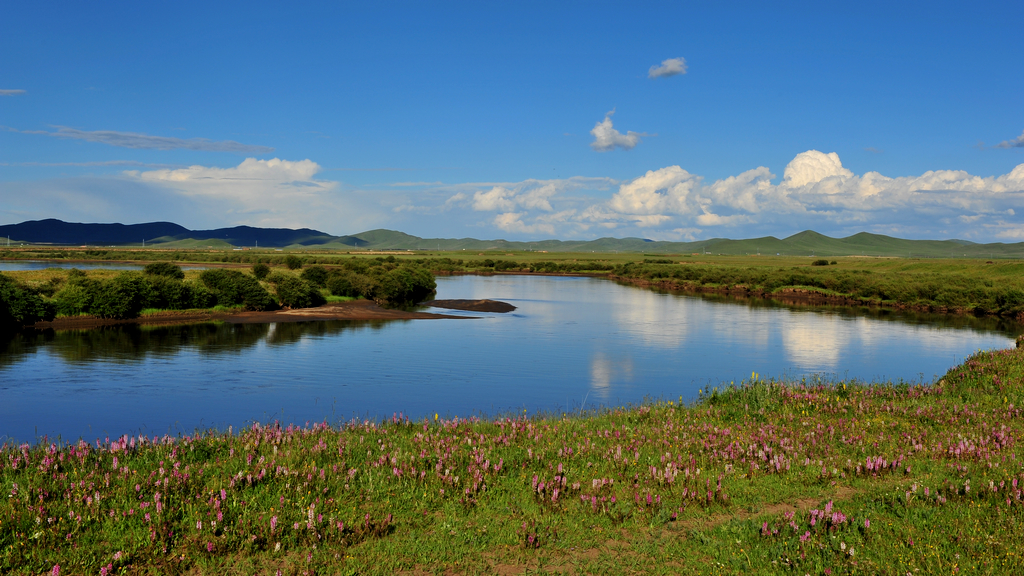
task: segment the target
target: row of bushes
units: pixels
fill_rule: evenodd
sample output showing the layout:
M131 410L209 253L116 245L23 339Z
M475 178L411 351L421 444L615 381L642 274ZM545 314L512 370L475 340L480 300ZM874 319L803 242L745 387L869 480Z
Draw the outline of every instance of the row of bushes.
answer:
M123 319L137 317L142 310L151 308L177 310L240 306L253 311L273 310L281 307L302 308L319 306L326 302L324 290L336 296L362 297L389 304L405 304L420 302L434 292L437 286L429 270L417 266L370 260L330 270L317 265L306 268L298 275L271 271L270 267L261 263L254 266L251 274L236 270L214 269L202 271L197 281L187 281L181 268L169 262L158 262L147 265L143 272L123 272L108 280L91 278L82 270L72 269L65 277L55 277L39 286L31 287L16 282L13 278L0 274L0 328L18 327L59 316L92 315L104 318Z
M347 297L361 297L374 300L380 303L401 304L420 302L436 291L436 284L433 274L428 270L413 264L400 264L393 262L379 262L371 260L349 260L343 267L329 269L318 265L311 266L303 270L300 277L311 285L329 290L332 295Z
M628 263L616 267L612 275L626 279L665 280L684 285L701 286L732 286L741 285L771 293L787 287L808 287L861 299L886 301L906 305L918 305L969 310L985 313L1015 316L1024 312L1024 291L1019 287L998 285L990 279L972 277L960 274L892 274L876 275L864 270L852 271L823 268L739 268L718 266L676 265L671 266Z

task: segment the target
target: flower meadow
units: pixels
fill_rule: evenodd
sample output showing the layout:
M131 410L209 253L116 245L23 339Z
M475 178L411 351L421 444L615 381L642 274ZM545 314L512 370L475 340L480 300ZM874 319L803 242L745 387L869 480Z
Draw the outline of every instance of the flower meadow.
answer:
M835 382L815 378L782 382L752 374L748 381L702 392L696 402L662 401L582 413L412 420L397 414L385 420L295 425L256 423L242 430L209 430L186 436L132 436L3 446L0 455L0 574L362 574L423 573L880 574L1024 574L1024 470L1021 459L1024 349L976 353L932 384Z

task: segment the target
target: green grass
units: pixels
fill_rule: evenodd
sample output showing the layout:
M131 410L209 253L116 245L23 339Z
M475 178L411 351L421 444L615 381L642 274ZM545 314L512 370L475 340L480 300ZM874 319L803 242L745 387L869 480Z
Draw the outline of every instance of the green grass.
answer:
M343 302L352 301L360 299L356 297L340 296L336 296L325 293L325 298L328 303L337 302Z
M753 375L749 382L705 391L693 405L670 400L586 413L458 419L436 417L414 423L403 418L298 427L269 423L235 431L206 431L187 436L5 445L0 453L0 573L42 575L58 564L63 574L95 573L108 565L117 574L298 574L487 573L514 571L620 574L845 574L1021 574L1024 543L1024 469L1017 453L1024 430L1024 351L1004 350L975 354L931 385L822 381L777 382Z

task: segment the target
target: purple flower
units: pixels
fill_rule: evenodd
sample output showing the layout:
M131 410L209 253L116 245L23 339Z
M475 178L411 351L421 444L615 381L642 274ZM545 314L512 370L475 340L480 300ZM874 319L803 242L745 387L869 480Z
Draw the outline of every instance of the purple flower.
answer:
M54 565L51 571L51 576L59 576L60 572L60 566L58 565Z
M273 516L270 524L272 534L275 531L277 523L277 517Z

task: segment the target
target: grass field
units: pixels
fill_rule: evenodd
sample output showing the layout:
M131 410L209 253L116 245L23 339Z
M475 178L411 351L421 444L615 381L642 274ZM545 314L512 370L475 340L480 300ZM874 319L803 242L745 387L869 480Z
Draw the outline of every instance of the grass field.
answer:
M761 297L798 289L849 299L849 303L888 306L965 314L996 315L1015 318L1024 313L1024 260L1002 259L992 260L974 259L843 257L823 260L835 264L814 266L818 258L786 256L650 255L627 253L456 252L438 253L349 254L327 251L304 251L301 257L305 264L338 265L350 259L392 259L397 262L415 261L437 274L453 273L530 272L603 274L625 281L684 290L709 290L741 288ZM168 251L162 250L108 251L35 250L16 253L24 258L119 260L144 262L166 260L182 263L205 263L248 268L258 260L283 269L285 256L276 251ZM32 287L66 273L55 269L44 271L7 273ZM92 271L89 275L114 276L116 271ZM197 271L186 271L187 279L198 275Z
M1024 571L1024 466L1016 453L1024 430L1024 351L979 352L932 384L805 381L776 382L756 376L738 385L705 391L694 404L665 401L603 411L530 417L512 414L490 418L407 420L399 414L385 421L291 426L266 423L235 431L205 431L183 437L48 440L0 449L0 572L7 574L432 574L518 573L627 574L1012 574Z

